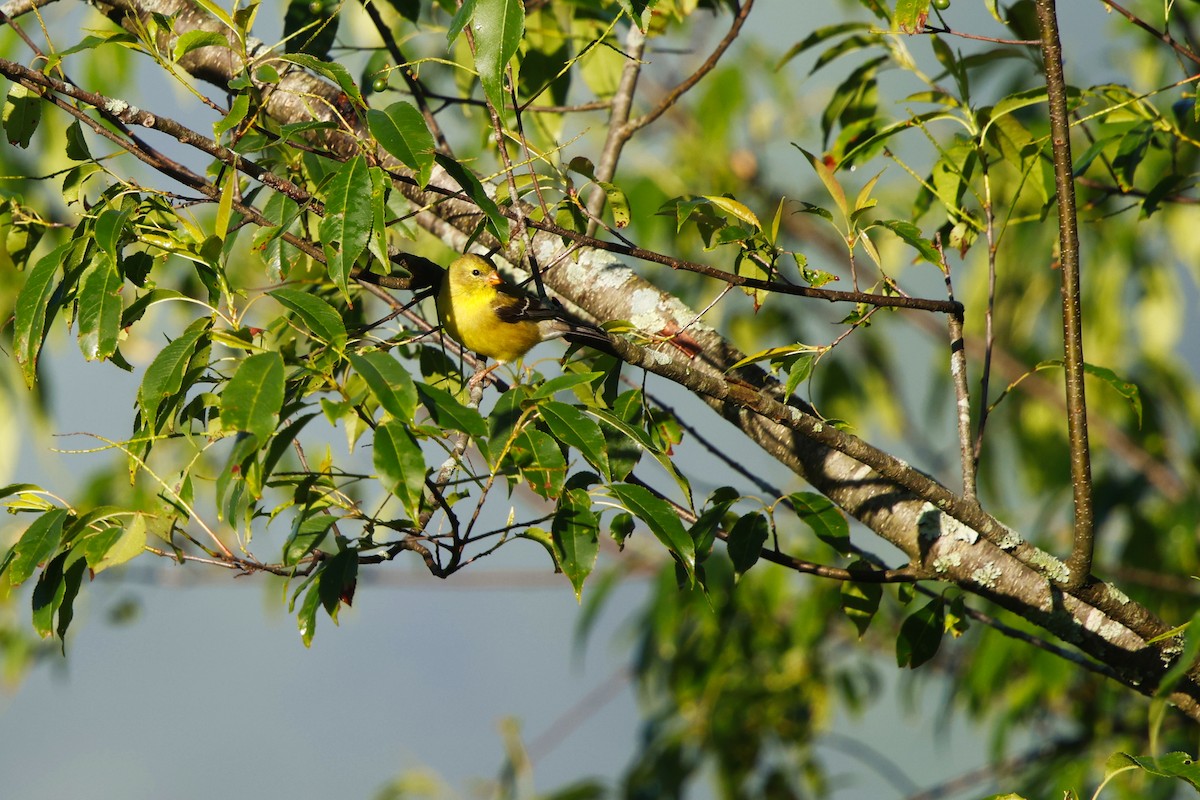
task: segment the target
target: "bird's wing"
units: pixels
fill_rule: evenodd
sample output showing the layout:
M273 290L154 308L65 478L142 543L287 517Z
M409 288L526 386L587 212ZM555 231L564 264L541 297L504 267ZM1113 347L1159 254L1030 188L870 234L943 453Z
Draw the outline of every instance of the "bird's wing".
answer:
M533 297L519 297L503 292L498 292L493 302L493 308L498 319L503 322L514 323L526 321L533 322L558 318L561 312L557 309L548 306Z

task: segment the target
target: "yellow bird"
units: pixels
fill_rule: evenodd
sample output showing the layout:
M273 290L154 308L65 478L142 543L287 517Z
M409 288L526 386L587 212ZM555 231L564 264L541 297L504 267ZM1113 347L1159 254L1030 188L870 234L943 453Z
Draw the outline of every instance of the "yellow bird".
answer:
M471 381L472 386L497 367L520 358L539 342L564 336L588 340L593 347L612 353L609 337L598 328L568 322L561 318L561 310L544 305L535 298L513 295L493 265L479 255L465 254L450 264L437 295L436 305L444 330L467 349L497 362L490 368L476 375Z

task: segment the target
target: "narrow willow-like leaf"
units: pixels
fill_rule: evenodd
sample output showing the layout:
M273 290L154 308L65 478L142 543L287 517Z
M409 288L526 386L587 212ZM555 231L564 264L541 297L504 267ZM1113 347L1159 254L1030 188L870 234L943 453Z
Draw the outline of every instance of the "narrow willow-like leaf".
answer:
M845 580L841 585L840 596L840 606L844 614L854 625L860 638L864 635L878 610L882 595L882 586L877 583L863 583ZM860 561L851 566L868 566L866 562Z
M208 320L200 320L161 350L148 367L139 390L139 402L142 408L144 424L151 430L156 428L158 409L163 402L180 392L186 368L202 338L207 334Z
M561 450L556 441L543 431L531 427L523 429L514 439L510 451L510 456L520 469L521 476L526 480L533 491L544 498L553 499L560 495L566 478L566 462Z
M43 101L41 96L20 84L14 84L9 91L3 110L3 122L8 142L16 147L27 148L40 122Z
M471 200L476 203L487 218L492 231L502 243L507 244L509 236L509 226L507 218L503 216L499 208L487 193L482 184L471 172L456 161L438 152L435 156L435 161L456 181Z

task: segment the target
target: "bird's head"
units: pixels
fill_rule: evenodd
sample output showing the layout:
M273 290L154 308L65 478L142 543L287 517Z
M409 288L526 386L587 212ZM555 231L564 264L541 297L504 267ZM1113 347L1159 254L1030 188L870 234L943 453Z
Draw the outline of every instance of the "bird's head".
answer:
M502 280L494 265L482 257L474 254L465 254L454 261L449 265L447 277L451 291L455 293L465 292L490 286L501 286Z

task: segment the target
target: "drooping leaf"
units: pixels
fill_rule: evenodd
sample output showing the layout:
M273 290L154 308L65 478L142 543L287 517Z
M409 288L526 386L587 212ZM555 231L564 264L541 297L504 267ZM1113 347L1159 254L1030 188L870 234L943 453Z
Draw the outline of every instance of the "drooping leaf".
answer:
M533 491L544 498L553 499L560 495L566 478L566 462L559 446L554 439L542 431L528 426L519 432L513 441L510 451L510 456Z
M373 448L373 464L387 490L398 498L411 518L417 519L425 484L425 462L419 446L401 421L391 420L378 427L375 433Z
M470 199L477 204L488 220L490 229L502 243L507 244L509 236L509 226L507 218L503 215L494 200L489 196L481 182L467 169L453 159L440 153L435 153L435 160L459 185Z
M729 556L734 565L735 575L739 577L757 563L763 547L769 536L769 524L767 519L762 513L755 512L741 516L734 524L728 534L727 545Z
M222 428L228 432L244 431L256 435L260 442L265 442L275 430L284 397L284 366L282 356L277 352L272 351L254 354L245 358L221 394L221 416Z
M166 400L178 394L181 390L186 368L202 339L208 332L209 320L199 320L161 350L148 367L139 390L139 403L142 409L144 424L153 430L156 426L159 406Z
M944 632L944 603L939 597L932 599L903 620L896 644L897 666L915 669L933 658L939 649Z
M67 242L41 258L29 272L24 285L17 296L15 311L14 332L14 346L27 386L32 388L36 378L37 361L45 336L48 319L56 309L50 307L50 300L54 290L53 281L74 243Z
M599 553L599 520L591 508L590 497L585 489L573 488L564 492L559 499L552 523L552 532L554 551L558 564L573 586L577 600L581 600L582 584L594 568Z
M3 122L8 142L12 145L23 148L27 148L40 120L43 101L39 94L31 91L21 84L14 83L10 89L3 110Z
M860 638L865 634L878 609L882 596L882 585L877 583L845 581L841 584L840 597L840 605L844 614L854 624ZM852 567L868 565L863 561L857 561Z
M93 255L92 263L81 278L78 301L79 346L88 361L108 359L115 352L121 327L123 307L121 291L124 281L111 256L106 250L96 250Z
M606 488L610 494L635 516L643 521L657 538L678 558L690 579L694 580L695 560L695 546L691 537L683 526L673 508L666 502L644 487L626 483L616 483Z
M490 104L500 112L505 108L504 74L509 62L517 52L524 31L525 11L522 0L477 0L471 23L475 41L475 64L486 96Z
M373 219L371 204L365 200L371 195L371 183L365 159L360 154L338 167L326 190L326 215L320 226L320 235L325 253L330 276L346 297L349 296L349 277L355 262L367 247L371 232Z

